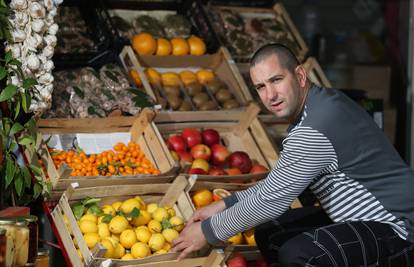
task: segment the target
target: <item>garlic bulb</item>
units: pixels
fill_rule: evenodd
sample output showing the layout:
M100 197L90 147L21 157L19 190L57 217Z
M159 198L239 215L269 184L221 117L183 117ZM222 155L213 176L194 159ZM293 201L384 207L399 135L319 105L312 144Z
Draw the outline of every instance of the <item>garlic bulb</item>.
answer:
M48 59L52 57L54 52L54 47L50 46L46 46L43 50L42 55L44 55L47 59L48 57Z
M10 7L13 9L18 10L22 10L27 8L27 1L25 0L12 0L10 3Z
M47 73L43 75L38 78L38 82L43 85L52 83L54 80L53 75L49 74L51 73Z
M12 32L13 41L17 43L22 42L26 39L26 34L23 30L17 29Z
M48 46L55 47L57 43L57 39L56 36L52 35L46 35L44 38L45 41Z
M58 24L52 24L50 27L49 25L48 32L50 35L56 35L57 32L59 28Z
M20 46L16 45L12 45L10 46L9 46L7 51L11 50L10 51L12 52L12 56L15 58L21 57L20 56L21 53Z
M35 55L34 54L30 55L27 59L27 65L30 70L35 70L39 69L40 65L40 61L38 57Z
M36 2L32 2L31 4L30 2L29 10L30 16L33 18L41 18L45 17L46 13L45 9L40 3Z
M44 5L47 11L53 10L52 9L54 5L53 6L53 1L51 0L44 0Z
M43 64L43 67L44 71L49 72L51 72L53 70L54 66L54 64L52 60L48 60L47 62Z
M13 17L12 22L17 24L19 27L23 27L28 23L29 19L29 17L27 13L23 12L15 12L14 15L14 19Z
M35 19L34 21L33 19L31 26L33 31L39 33L43 30L45 24L43 20L39 19Z

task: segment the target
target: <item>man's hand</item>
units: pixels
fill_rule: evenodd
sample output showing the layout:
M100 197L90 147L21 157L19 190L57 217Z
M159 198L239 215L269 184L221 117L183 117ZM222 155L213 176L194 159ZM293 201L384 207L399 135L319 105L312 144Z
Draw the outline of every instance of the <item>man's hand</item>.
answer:
M201 222L195 222L190 225L187 224L183 231L181 233L179 237L173 240L172 245L172 252L181 252L178 258L180 260L186 257L191 252L199 250L207 244L207 242L202 231L201 226Z
M225 204L223 200L219 200L219 201L213 203L207 206L200 209L196 210L193 214L189 219L186 224L188 226L195 222L202 221L222 211L226 208Z

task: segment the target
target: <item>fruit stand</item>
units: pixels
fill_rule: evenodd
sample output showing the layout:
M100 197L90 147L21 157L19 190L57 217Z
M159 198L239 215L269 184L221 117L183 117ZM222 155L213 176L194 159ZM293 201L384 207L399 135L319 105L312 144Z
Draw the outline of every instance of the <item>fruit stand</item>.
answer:
M248 60L254 50L268 40L281 42L289 46L303 63L314 83L331 86L315 58L306 58L308 48L282 4L267 8L203 5L202 1L171 1L157 4L146 1L98 1L91 3L67 1L48 16L48 22L57 21L47 29L38 23L20 42L37 42L41 32L45 35L46 51L37 58L25 59L12 42L4 61L19 66L11 57L22 59L24 73L30 77L17 83L15 77L8 77L18 85L31 92L19 99L18 109L11 116L16 122L10 125L16 144L22 152L17 165L25 164L20 176L13 182L19 196L26 188L42 198L43 211L48 217L60 248L68 266L180 266L184 267L209 266L224 266L231 253L238 251L249 260L259 260L260 254L254 242L254 230L241 233L219 247L207 247L178 262L176 253L169 252L171 244L195 210L236 191L248 189L267 176L279 158L278 138L283 135L283 129L275 132L272 116L264 110L256 93L248 85ZM8 181L13 181L15 173L7 162L4 169ZM4 89L0 96L11 107L15 107L13 95L7 98L3 95ZM290 208L302 207L296 199ZM2 66L0 70L1 81L5 83ZM11 7L21 9L17 0ZM52 10L39 7L40 13Z

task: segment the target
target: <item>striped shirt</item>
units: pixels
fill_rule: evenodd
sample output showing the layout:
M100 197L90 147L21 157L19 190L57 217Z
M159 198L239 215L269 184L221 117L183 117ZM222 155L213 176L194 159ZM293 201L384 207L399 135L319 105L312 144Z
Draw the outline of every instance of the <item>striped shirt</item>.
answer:
M231 236L278 217L288 209L293 200L301 194L305 188L309 187L320 201L322 207L334 222L355 221L375 221L389 224L403 238L414 242L412 223L414 219L414 196L411 192L414 187L414 175L366 112L339 91L332 89L326 90L312 85L307 96L304 109L298 121L289 127L288 135L283 142L283 150L275 166L266 178L253 187L236 193L225 200L227 209L202 222L203 233L210 244L215 244L221 240L226 240Z

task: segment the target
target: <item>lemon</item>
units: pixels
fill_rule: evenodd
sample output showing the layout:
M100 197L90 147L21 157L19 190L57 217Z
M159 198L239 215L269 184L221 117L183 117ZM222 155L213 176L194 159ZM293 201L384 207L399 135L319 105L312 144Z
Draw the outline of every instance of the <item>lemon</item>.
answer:
M145 229L149 231L149 228L145 225L141 225L143 226L139 226L135 229Z
M152 213L152 215L153 219L159 222L162 222L163 219L168 219L168 213L166 209L159 207Z
M231 237L226 241L232 245L238 245L243 243L243 237L242 233L239 233L234 236Z
M79 257L82 262L84 261L83 256L80 250L81 249L77 249L77 253Z
M163 248L162 246L162 250L164 250L169 251L171 248L171 244L169 242L165 242Z
M137 259L139 258L143 258L150 255L150 249L147 244L141 242L137 242L132 246L131 251L132 256Z
M140 215L137 217L132 219L132 223L134 226L138 226L145 225L151 220L151 216L149 212L145 210L140 210Z
M251 246L256 246L256 243L254 233L254 228L244 232L243 235L244 238L247 244Z
M146 204L143 199L139 196L134 197L137 199L140 204L140 209L142 210L146 210Z
M162 231L162 235L164 236L165 240L171 243L174 239L176 239L179 235L178 231L177 231L174 229L166 229Z
M176 216L172 216L174 217L171 217L169 221L170 223L173 227L173 228L179 232L184 228L184 220L180 217Z
M98 223L98 234L101 238L108 237L112 234L110 233L108 224L104 223L100 223L99 225Z
M118 211L122 204L122 202L121 201L117 201L117 202L112 203L112 205L111 205L115 211Z
M81 222L85 220L91 221L95 223L95 224L97 223L97 219L98 219L96 215L92 214L86 214L82 216L79 221Z
M113 257L113 258L118 259L122 258L125 254L125 249L122 245L118 243L114 250Z
M102 223L102 221L105 216L101 216L99 217L98 218L97 223L98 225Z
M168 252L169 251L163 250L165 249L161 249L157 251L153 254L155 255L164 254Z
M109 240L112 244L114 248L118 245L119 241L115 239L112 237L106 237L101 240Z
M127 228L129 224L126 218L118 215L111 219L110 223L109 224L109 229L112 233L116 234L120 234L122 232Z
M92 249L100 240L100 238L98 234L96 233L88 233L83 236L88 247L88 248Z
M127 253L129 254L125 254L122 258L121 256L121 260L132 260L135 258L131 255L133 254Z
M95 222L94 222L87 220L82 220L84 221L80 221L79 224L80 229L83 234L92 233L98 233L98 228Z
M162 227L160 223L161 222L159 222L155 220L151 220L148 224L148 228L151 233L160 233L162 231Z
M120 234L112 234L111 237L112 238L118 242L120 241Z
M151 233L147 228L143 228L137 227L139 228L135 229L135 233L138 240L139 241L144 243L148 243L149 240L152 234Z
M164 246L165 240L164 236L163 235L159 233L156 233L152 235L148 243L148 244L152 251L156 251L160 250Z
M105 258L112 258L114 253L114 248L113 244L110 240L106 239L105 239L101 241L102 246L106 248L106 251L104 255L102 256Z
M105 214L108 214L114 216L115 216L116 211L115 210L113 206L109 205L104 205L101 209L103 210L101 211Z
M140 209L140 203L137 198L132 198L123 202L121 206L120 205L120 209L123 213L127 214L131 213L134 208Z
M166 209L169 216L170 217L176 216L176 212L174 208L170 207L163 207Z
M158 208L158 204L156 203L151 203L147 205L147 211L151 214Z
M128 229L122 232L120 236L120 242L124 248L130 249L137 241L137 237L134 230Z

